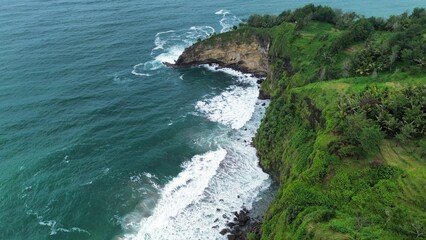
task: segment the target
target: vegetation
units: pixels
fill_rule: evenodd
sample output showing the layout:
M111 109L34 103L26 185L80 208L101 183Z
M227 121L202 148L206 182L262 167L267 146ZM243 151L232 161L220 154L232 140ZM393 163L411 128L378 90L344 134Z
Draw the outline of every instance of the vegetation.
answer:
M426 239L426 10L418 7L410 14L406 13L386 19L378 18L365 18L354 13L347 13L324 6L316 6L311 4L293 11L286 11L277 16L267 15L254 15L234 32L249 31L271 41L269 52L271 72L267 80L262 83L262 89L272 96L271 103L255 138L255 143L263 168L280 182L280 188L264 219L261 235L250 234L249 239ZM232 40L232 31L229 36Z

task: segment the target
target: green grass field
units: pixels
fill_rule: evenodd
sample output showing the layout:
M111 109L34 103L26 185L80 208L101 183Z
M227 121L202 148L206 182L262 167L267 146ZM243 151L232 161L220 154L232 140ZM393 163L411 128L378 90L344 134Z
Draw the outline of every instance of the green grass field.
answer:
M252 239L426 239L426 159L426 70L422 63L426 58L426 25L426 10L418 9L411 15L403 14L389 20L356 18L351 19L354 15L343 15L327 7L309 5L278 16L255 16L247 21L262 28L246 25L228 33L217 35L202 42L217 45L238 41L249 41L254 37L270 41L269 58L271 72L260 88L273 97L254 141L262 167L280 183L278 193L266 213L260 232L247 235Z

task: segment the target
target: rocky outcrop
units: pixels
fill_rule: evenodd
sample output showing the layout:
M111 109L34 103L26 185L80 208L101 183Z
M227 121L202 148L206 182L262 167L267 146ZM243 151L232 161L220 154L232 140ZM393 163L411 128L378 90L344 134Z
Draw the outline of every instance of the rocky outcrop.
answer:
M217 64L221 67L227 67L247 73L251 73L257 76L265 77L269 72L268 53L270 42L271 41L262 39L255 35L250 36L243 39L238 40L238 37L231 40L220 35L218 35L206 40L198 42L185 50L178 59L175 64L172 64L173 67L188 67L203 64Z
M260 231L261 219L258 219L252 216L250 216L250 212L244 206L243 209L238 212L237 211L233 212L234 216L233 221L228 221L226 225L227 227L218 232L222 235L226 235L228 240L243 240L247 239L246 236L247 233L250 232L259 236L260 235Z

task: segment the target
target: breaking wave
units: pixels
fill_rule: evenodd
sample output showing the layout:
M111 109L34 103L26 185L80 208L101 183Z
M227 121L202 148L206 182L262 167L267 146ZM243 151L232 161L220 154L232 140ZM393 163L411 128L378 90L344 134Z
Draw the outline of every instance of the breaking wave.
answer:
M193 26L188 29L163 31L156 34L154 42L155 46L151 51L151 56L152 60L137 64L133 67L132 74L138 76L143 76L147 77L151 76L150 72L157 70L164 66L164 63L168 63L173 64L184 50L185 49L200 39L205 39L217 31L212 26ZM221 26L220 33L226 32L232 29L232 27L241 23L241 20L229 11L223 9L214 13L217 15L223 15L219 22Z
M264 114L268 101L257 99L258 93L257 78L229 69L219 69L215 66L206 66L212 71L221 71L232 75L235 83L219 95L204 99L196 103L195 107L198 112L209 119L225 125L216 135L213 139L205 140L211 142L203 144L212 146L212 150L203 154L195 156L182 165L182 172L159 190L159 199L151 215L131 223L135 231L124 235L119 239L137 240L172 239L227 239L219 233L233 217L233 212L239 210L244 207L250 210L255 202L260 199L260 194L270 187L271 180L267 174L263 172L259 166L256 151L251 142Z

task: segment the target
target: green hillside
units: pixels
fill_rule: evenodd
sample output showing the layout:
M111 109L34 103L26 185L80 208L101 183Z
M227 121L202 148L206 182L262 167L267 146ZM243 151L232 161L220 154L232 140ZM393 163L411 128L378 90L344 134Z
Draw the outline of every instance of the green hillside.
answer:
M327 7L308 5L303 8L284 12L278 16L262 15L251 16L245 25L225 35L227 39L252 34L272 40L269 51L271 71L266 81L262 82L262 90L271 95L271 103L255 138L255 143L263 168L279 181L280 187L275 199L267 211L260 233L248 233L249 239L426 239L426 9L419 9L386 19L376 18L364 18L354 13L345 13Z

